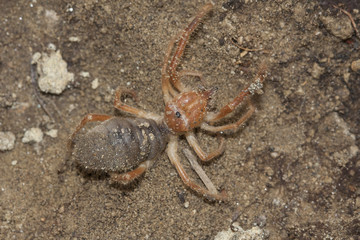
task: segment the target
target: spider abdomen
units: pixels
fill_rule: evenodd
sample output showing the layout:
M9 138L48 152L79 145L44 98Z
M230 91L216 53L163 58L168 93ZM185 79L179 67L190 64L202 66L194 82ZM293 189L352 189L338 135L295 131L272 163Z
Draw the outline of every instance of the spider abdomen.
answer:
M87 169L109 171L126 171L135 167L144 161L153 159L164 150L168 141L168 131L165 125L157 124L154 120L139 118L127 118L113 117L90 129L87 133L78 136L75 140L75 151L73 153L78 164Z

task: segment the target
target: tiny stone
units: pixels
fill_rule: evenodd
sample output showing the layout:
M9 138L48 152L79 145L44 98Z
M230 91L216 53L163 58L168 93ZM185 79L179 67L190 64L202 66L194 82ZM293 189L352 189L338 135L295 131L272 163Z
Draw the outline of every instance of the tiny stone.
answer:
M14 147L15 139L15 135L11 132L0 132L0 151L12 150Z
M74 42L80 42L81 39L80 38L75 36L71 36L70 38L69 36L69 41Z
M113 96L109 94L110 95L106 95L104 98L104 101L107 102L107 103L112 101L113 97Z
M359 72L360 70L360 59L357 60L352 62L351 67L351 69L355 72Z
M311 76L316 79L319 79L322 74L323 74L325 69L321 67L316 63L315 62L311 71Z
M22 137L22 142L25 143L29 143L34 142L38 143L42 141L43 137L43 133L40 128L31 128L25 132L23 139Z
M89 72L81 71L79 74L80 76L86 78L90 77L90 73Z
M231 226L231 227L234 232L243 231L243 230L239 223L237 222L233 222Z
M70 104L68 108L68 112L69 112L73 111L76 107L74 104Z
M40 52L37 52L33 54L31 64L34 64L38 62L41 57L42 56Z
M48 46L47 46L49 50L51 50L55 51L56 49L56 45L52 43L49 43Z
M270 154L273 159L274 157L274 159L278 157L279 155L279 153L277 152L271 152L271 154Z
M16 159L15 161L14 159L11 163L11 165L15 166L17 163Z
M305 93L302 87L300 86L296 91L295 93L298 95L302 96L306 94Z
M99 81L98 78L96 78L92 81L91 85L92 89L96 89L99 85Z
M244 51L240 53L240 57L242 58L249 53L248 51Z
M49 137L56 138L58 135L58 130L56 129L53 129L49 130L47 133L46 131L46 135L51 136Z
M65 208L66 207L62 206L60 207L58 212L61 214L64 213Z
M187 201L184 203L184 207L187 208L189 207L189 202Z

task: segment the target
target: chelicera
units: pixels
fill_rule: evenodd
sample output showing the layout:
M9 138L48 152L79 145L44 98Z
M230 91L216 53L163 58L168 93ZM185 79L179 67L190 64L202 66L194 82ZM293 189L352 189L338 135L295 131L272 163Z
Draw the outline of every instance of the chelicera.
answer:
M194 128L200 128L206 132L220 134L228 130L236 131L255 111L255 107L249 102L249 107L246 113L234 123L217 126L212 125L232 112L246 98L261 88L266 75L266 68L262 66L253 82L239 93L236 97L217 112L208 112L208 104L211 96L216 92L216 88L206 89L201 89L194 91L185 86L180 80L184 76L195 76L202 77L202 73L187 70L177 71L178 66L186 45L192 32L196 29L202 19L212 8L213 4L205 4L187 27L171 40L166 52L161 74L162 89L165 105L165 110L163 115L147 112L124 103L122 99L123 94L129 95L136 99L133 91L118 88L115 96L114 107L124 112L132 114L135 118L124 118L115 116L99 114L87 114L76 128L69 140L68 148L71 153L75 141L74 157L81 166L87 169L104 171L108 173L113 181L127 184L143 174L154 162L165 149L168 156L186 186L208 199L214 200L224 200L226 197L224 193L216 193L200 186L190 179L183 167L178 154L178 138L183 134L201 161L206 162L222 154L225 148L224 138L220 136L219 145L216 150L208 153L201 148L194 132ZM87 123L96 121L100 123L82 135L76 135Z

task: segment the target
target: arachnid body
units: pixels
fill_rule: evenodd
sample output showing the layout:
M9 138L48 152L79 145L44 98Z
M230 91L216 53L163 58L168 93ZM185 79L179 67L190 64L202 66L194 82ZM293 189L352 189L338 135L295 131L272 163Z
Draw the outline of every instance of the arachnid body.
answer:
M215 88L194 91L184 86L180 80L182 76L203 76L199 72L184 70L178 72L177 67L182 56L186 45L192 32L196 29L201 20L212 8L213 4L207 4L201 8L190 24L171 41L167 49L161 73L162 87L165 105L164 115L149 113L121 102L122 95L127 94L135 98L135 92L118 88L116 92L114 107L124 112L132 114L136 118L124 118L98 114L90 114L86 115L71 136L69 142L69 151L71 151L74 139L78 132L89 122L102 122L83 135L76 138L76 147L73 154L77 162L85 168L93 170L102 170L109 173L112 180L126 184L144 173L153 163L161 152L166 148L167 155L185 184L193 190L209 199L224 200L226 196L222 193L216 193L198 185L189 178L182 165L177 152L178 148L178 139L180 135L184 135L188 143L203 162L208 161L220 155L224 150L224 140L222 136L218 147L215 151L208 153L202 150L195 136L194 129L199 128L207 132L220 134L227 130L236 131L255 111L254 106L249 101L249 109L243 116L234 123L217 126L212 125L233 111L246 98L261 88L266 75L266 68L262 66L253 82L243 90L231 101L217 112L208 112L208 103L212 95L216 92Z

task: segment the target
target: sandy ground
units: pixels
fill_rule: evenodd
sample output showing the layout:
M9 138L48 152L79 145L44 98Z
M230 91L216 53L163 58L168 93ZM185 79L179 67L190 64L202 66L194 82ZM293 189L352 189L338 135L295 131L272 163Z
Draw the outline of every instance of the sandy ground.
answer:
M205 86L216 86L219 90L211 105L211 109L219 109L252 81L260 64L266 61L271 75L265 80L264 93L253 98L257 111L241 130L226 138L226 150L223 155L203 167L216 186L226 190L230 200L226 203L209 203L185 187L165 153L161 155L155 165L143 177L127 188L112 185L105 174L84 173L71 161L65 162L66 140L84 115L90 112L121 115L112 105L115 89L120 86L135 90L139 97L139 107L152 112L163 113L163 102L160 81L160 71L167 44L189 21L206 1L128 1L118 0L58 1L52 0L12 1L0 0L0 131L13 133L16 139L13 149L0 151L0 239L213 239L218 232L228 230L233 219L246 231L257 226L261 233L256 239L356 239L360 234L360 167L359 153L360 91L360 72L350 65L360 58L359 41L349 18L331 5L344 2L342 7L352 15L356 25L360 28L360 3L356 1L301 1L289 0L267 1L219 1L192 37L180 67L203 72ZM35 52L51 52L50 46L59 49L69 72L74 73L74 80L62 94L39 93L48 109L48 114L41 107L31 82L30 59ZM40 128L44 135L39 143L22 143L24 133L31 128ZM206 151L216 148L216 138L199 130L197 134ZM182 161L192 178L201 183L180 151ZM246 53L235 46L234 42L243 47L263 50ZM198 80L185 79L186 83L195 88L200 85ZM240 109L226 122L237 119L244 111ZM49 136L46 132L58 129L57 135ZM181 148L189 148L185 141L181 138ZM99 87L92 86L93 79L98 79Z

